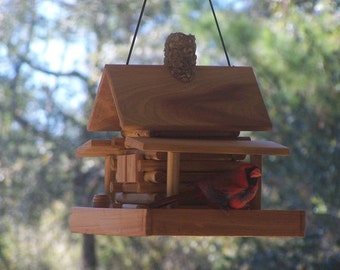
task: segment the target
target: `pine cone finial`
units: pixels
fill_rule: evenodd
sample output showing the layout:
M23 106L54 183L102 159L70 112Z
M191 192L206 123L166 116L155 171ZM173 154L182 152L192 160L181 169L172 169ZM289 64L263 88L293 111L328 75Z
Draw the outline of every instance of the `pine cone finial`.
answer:
M176 33L171 33L167 38L165 43L164 52L164 63L169 69L171 74L177 79L183 82L189 82L192 78L195 72L196 62L197 57L195 53L196 49L195 36L190 34L188 35L178 32Z

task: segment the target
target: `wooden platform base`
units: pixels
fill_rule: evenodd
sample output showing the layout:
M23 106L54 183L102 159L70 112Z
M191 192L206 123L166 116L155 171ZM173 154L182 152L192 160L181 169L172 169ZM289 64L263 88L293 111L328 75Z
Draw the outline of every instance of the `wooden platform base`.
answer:
M250 236L257 237L304 237L305 233L305 211L259 210L232 210L228 211L211 209L133 209L99 208L73 207L71 211L70 222L71 231L75 233L123 236L175 235L188 236L239 236L246 237Z

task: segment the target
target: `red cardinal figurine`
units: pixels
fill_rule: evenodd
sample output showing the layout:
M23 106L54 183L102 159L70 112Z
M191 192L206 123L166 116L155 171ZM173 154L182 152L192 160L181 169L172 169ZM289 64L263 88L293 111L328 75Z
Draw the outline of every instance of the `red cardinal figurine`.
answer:
M239 209L243 208L255 197L258 187L258 181L261 176L261 172L260 169L252 164L246 163L242 163L237 169L232 172L232 174L226 172L218 175L213 179L205 179L198 182L198 186L194 191L182 193L180 194L164 198L154 202L149 205L150 208L156 208L176 203L182 204L194 201L199 202L204 202L216 208L230 209Z

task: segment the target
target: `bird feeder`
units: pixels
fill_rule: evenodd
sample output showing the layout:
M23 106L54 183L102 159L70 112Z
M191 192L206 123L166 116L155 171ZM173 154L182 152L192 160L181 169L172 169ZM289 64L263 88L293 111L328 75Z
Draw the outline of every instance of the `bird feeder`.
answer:
M166 41L164 65L128 65L132 50L146 2L144 1L126 65L105 65L88 125L88 131L120 131L122 136L105 140L90 140L79 147L76 151L76 157L103 157L105 161L104 193L94 196L93 207L72 207L70 221L71 231L75 233L128 236L168 235L212 236L303 237L305 233L305 212L288 210L261 210L261 177L257 174L256 182L257 192L253 192L246 204L238 209L215 208L196 199L188 199L200 187L201 179L205 179L206 187L221 174L226 184L235 182L235 171L249 163L262 170L262 156L288 156L290 151L287 147L271 141L255 141L248 137L240 136L240 131L271 131L272 125L253 71L252 67L231 67L220 30L219 32L229 66L196 66L194 35L187 36L181 33L171 34ZM165 200L188 195L184 202L157 208L152 207ZM219 28L212 2L209 0L218 30Z
M76 233L131 236L168 235L297 237L303 237L305 232L305 212L288 210L261 210L261 181L255 197L246 209L233 210L213 209L205 205L190 204L169 208L149 209L148 204L159 198L190 191L198 179L233 169L240 163L250 162L262 169L262 157L267 155L280 156L289 156L289 148L271 141L255 141L248 137L239 136L240 131L270 131L272 126L253 71L252 67L233 67L197 66L193 78L188 82L184 83L172 76L165 65L106 65L104 69L88 126L88 131L120 131L123 137L104 140L90 140L79 147L76 151L77 157L105 157L105 186L104 203L94 204L98 207L72 207L70 221L71 231Z

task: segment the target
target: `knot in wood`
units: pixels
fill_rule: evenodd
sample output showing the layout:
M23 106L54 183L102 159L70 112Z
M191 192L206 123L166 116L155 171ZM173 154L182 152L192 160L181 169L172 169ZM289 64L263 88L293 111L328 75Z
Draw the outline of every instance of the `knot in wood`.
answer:
M196 49L195 36L190 34L188 35L178 32L176 33L171 33L167 38L165 43L164 52L164 63L168 68L171 74L177 79L183 82L189 82L192 78L195 72L196 62L197 57L195 53Z

